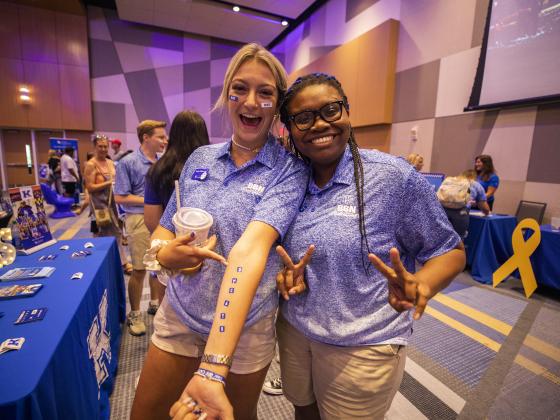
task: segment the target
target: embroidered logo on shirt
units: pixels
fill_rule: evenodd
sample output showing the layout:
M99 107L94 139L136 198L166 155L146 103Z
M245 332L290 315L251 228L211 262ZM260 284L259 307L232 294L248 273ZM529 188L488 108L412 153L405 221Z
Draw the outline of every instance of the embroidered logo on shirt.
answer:
M265 187L254 183L249 183L244 187L244 191L255 195L262 196L264 193Z
M358 210L356 205L337 204L333 211L333 215L348 217L349 217L353 218L358 216Z
M197 170L196 168L191 178L193 180L203 181L207 179L209 172L209 170L204 168L198 168Z

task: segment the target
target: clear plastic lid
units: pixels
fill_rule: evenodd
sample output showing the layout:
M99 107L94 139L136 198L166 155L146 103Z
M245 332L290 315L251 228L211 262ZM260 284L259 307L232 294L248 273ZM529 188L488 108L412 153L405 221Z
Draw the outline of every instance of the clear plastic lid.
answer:
M212 216L204 210L196 208L181 208L178 213L178 217L181 223L182 224L191 228L197 229L198 228L202 228L212 224L213 220Z

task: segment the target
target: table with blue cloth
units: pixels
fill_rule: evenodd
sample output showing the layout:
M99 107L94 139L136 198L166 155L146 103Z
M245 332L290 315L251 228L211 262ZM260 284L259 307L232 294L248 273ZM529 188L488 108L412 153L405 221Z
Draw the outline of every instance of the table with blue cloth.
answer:
M538 285L542 285L560 290L560 230L554 228L550 225L543 225L540 227L541 233L541 242L530 258L535 276ZM526 241L533 232L528 228L524 234Z
M126 307L124 281L117 245L114 237L65 241L61 241L29 256L18 256L12 265L0 269L0 275L15 267L55 267L54 273L48 278L0 282L0 286L15 284L23 285L40 283L44 285L35 296L0 300L0 343L9 338L25 337L25 341L21 349L0 354L0 419L108 419L110 414L109 397L113 387L117 366L122 323L125 318ZM48 308L43 320L17 325L13 324L23 310ZM90 255L72 258L72 252L85 250L84 245L88 241L94 244ZM39 261L39 256L57 254L56 260ZM75 272L83 272L83 279L70 279ZM69 245L69 250L60 250L61 245Z
M471 274L474 279L485 284L492 284L492 276L495 270L498 268L513 255L512 242L511 240L513 232L517 224L516 217L507 215L500 215L480 216L471 214L469 217L469 225L467 238L465 240L465 245L467 257L467 265L470 266Z

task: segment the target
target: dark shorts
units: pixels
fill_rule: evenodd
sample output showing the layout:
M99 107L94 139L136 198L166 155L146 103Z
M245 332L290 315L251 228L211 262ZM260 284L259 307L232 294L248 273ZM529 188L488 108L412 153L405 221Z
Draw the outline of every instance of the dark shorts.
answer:
M469 220L469 216L468 212L466 208L458 209L454 209L444 208L447 216L454 229L463 241L465 239L468 233Z
M69 195L74 195L74 194L76 190L76 182L62 182L65 193Z

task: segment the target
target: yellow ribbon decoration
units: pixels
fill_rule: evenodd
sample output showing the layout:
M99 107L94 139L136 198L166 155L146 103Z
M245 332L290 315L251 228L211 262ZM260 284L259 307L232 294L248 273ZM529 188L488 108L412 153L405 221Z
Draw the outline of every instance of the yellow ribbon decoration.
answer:
M525 218L516 227L512 235L512 241L513 255L500 267L493 273L493 286L494 288L511 274L515 269L519 269L522 282L526 297L529 298L537 288L537 285L530 259L531 254L536 250L541 240L541 234L540 227L537 221L530 218ZM525 227L534 231L534 232L526 242L522 231Z

